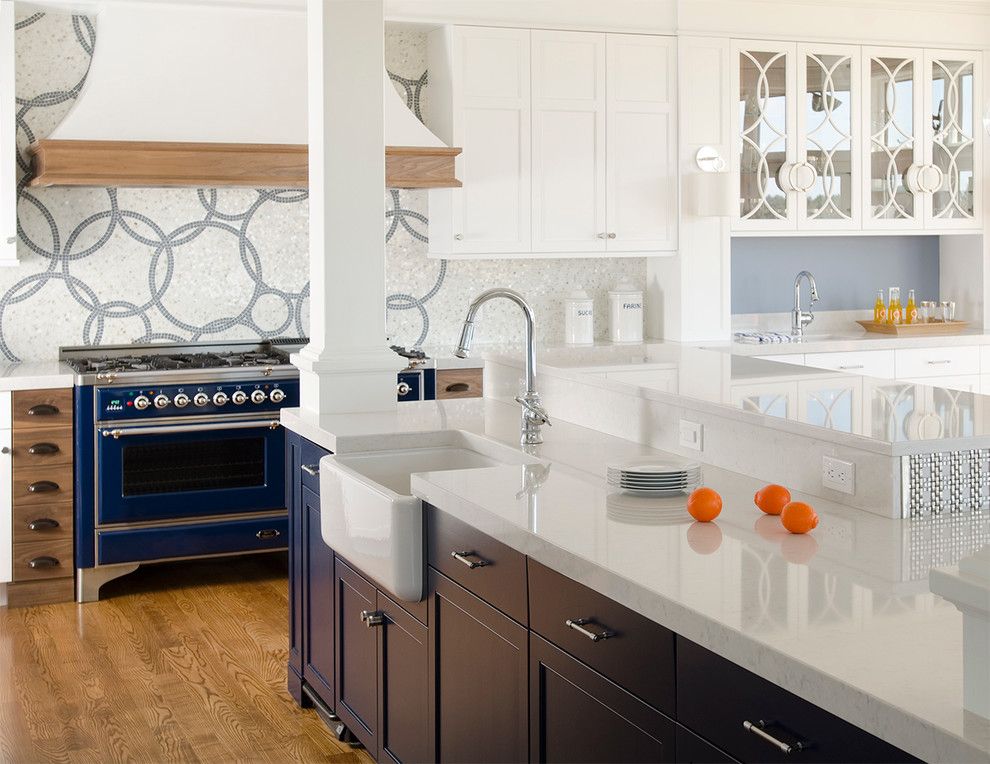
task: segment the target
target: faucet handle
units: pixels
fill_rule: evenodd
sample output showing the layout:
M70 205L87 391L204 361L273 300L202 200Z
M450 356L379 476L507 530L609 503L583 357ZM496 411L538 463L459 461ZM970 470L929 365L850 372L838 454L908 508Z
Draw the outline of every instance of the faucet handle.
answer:
M543 424L552 425L546 410L539 402L528 399L522 396L516 396L515 399L534 419L538 419Z

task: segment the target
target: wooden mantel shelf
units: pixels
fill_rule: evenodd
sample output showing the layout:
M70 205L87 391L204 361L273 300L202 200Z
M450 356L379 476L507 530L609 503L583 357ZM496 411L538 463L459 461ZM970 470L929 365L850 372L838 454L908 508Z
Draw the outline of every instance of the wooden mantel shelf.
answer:
M137 187L195 187L306 188L308 184L308 147L302 144L265 144L66 140L43 139L29 148L33 163L32 186ZM454 174L454 160L462 149L442 147L389 147L385 150L386 188L437 188L462 186Z

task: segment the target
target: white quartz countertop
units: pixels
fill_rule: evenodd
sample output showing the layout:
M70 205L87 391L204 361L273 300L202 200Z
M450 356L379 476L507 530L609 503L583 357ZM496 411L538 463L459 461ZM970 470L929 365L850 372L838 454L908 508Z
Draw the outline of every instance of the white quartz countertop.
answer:
M990 544L990 514L948 515L932 519L892 520L811 498L822 520L811 536L791 536L753 506L751 497L760 484L748 477L705 465L704 482L722 494L725 508L714 524L695 524L676 502L636 499L610 496L604 477L605 465L636 456L661 454L651 448L563 422L544 430L546 442L530 451L542 464L419 474L411 482L416 495L514 548L927 761L990 761L990 721L963 709L964 684L978 680L979 669L963 664L963 619L957 608L930 591L928 573L933 567L954 564ZM395 412L317 416L297 409L282 409L284 426L338 453L415 445L417 434L442 429L465 429L510 445L519 443L518 407L490 399L402 404Z
M832 352L956 346L973 346L990 345L990 335L977 328L976 330L968 330L956 335L909 337L869 333L862 330L853 330L822 334L808 333L800 342L754 344L737 342L715 343L698 343L706 347L723 350L739 355L777 355Z
M0 392L30 389L41 389L64 388L72 387L74 383L74 376L72 370L58 361L41 361L37 362L24 362L0 363Z

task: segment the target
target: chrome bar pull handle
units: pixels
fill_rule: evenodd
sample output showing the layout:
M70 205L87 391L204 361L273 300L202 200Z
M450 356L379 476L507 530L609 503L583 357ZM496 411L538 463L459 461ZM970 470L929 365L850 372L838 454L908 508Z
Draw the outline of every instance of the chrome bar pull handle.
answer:
M930 365L945 365L953 363L950 359L943 359L941 360L929 360L928 363Z
M839 365L837 368L844 371L853 370L863 369L865 365L861 364L855 365Z
M360 618L365 623L368 628L379 626L384 624L384 614L380 611L361 611Z
M303 464L300 468L302 471L311 476L315 477L319 475L319 464L311 465L307 464Z
M569 619L565 621L565 625L569 628L585 636L595 643L615 636L615 633L603 627L600 632L595 632L585 628L586 625L592 623L591 619L581 618L576 619Z
M776 748L786 755L789 755L806 747L806 746L799 742L792 745L783 741L766 731L766 728L770 723L764 720L760 720L754 724L746 719L743 723L744 729L760 738Z
M470 569L474 569L490 565L490 562L482 558L472 551L451 551L451 557L466 565Z

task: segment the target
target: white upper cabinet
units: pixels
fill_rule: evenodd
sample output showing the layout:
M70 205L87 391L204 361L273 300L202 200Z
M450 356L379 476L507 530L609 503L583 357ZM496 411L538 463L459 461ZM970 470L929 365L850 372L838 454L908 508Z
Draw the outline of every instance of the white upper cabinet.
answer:
M596 33L532 31L532 202L533 252L605 252L607 239L605 207L606 138L605 35Z
M735 41L733 45L734 140L732 161L739 174L740 207L733 221L733 231L890 230L894 231L963 230L981 227L979 172L982 141L977 122L981 59L979 52L943 51L801 43Z
M430 255L442 257L504 256L579 257L667 254L677 249L676 94L676 40L667 37L579 32L450 27L431 33L429 42L430 100L428 125L444 140L463 149L456 169L463 188L430 191Z
M16 185L15 89L14 20L14 2L0 2L0 266L17 264L16 202L17 198Z
M450 145L465 149L456 161L456 177L462 181L463 188L430 193L429 234L431 253L447 256L528 252L531 248L531 157L530 30L499 29L476 27L449 27L431 32L429 49L430 95L430 125L439 136Z
M676 41L671 38L640 35L608 34L606 38L607 105L606 110L606 194L607 250L613 252L672 251L677 249L677 146L675 125L676 115Z

